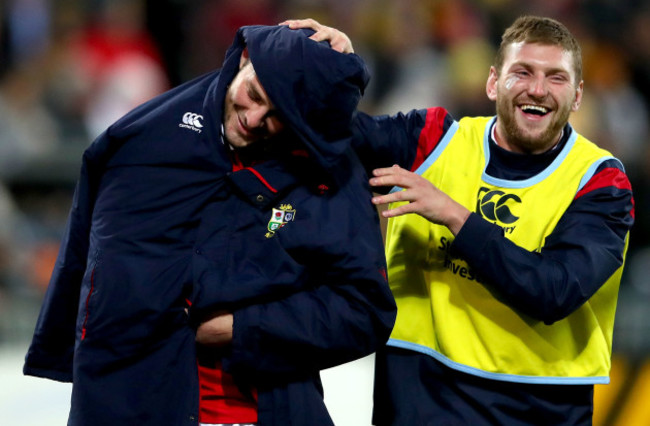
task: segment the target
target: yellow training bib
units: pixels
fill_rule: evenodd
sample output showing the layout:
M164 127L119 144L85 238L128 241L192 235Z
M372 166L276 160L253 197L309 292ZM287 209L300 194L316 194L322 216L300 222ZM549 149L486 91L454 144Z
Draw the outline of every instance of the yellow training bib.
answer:
M389 219L386 244L389 280L398 305L398 316L389 344L427 354L455 369L491 379L530 383L577 384L608 383L614 318L622 267L582 306L566 318L548 325L513 309L500 301L480 282L480 278L464 260L450 257L448 249L454 237L446 227L435 225L415 214ZM493 178L484 173L489 160L488 135L494 118L464 118L454 123L430 156L417 172L469 209L501 227L509 240L531 252L539 251L582 186L601 162L612 158L610 154L574 132L552 164L536 176L522 181L511 181Z

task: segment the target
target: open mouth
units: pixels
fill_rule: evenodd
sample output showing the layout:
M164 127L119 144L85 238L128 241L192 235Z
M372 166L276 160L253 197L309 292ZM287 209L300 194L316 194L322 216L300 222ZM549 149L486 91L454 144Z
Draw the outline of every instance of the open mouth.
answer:
M524 113L542 117L548 114L551 111L547 108L542 106L536 105L521 105L520 108Z

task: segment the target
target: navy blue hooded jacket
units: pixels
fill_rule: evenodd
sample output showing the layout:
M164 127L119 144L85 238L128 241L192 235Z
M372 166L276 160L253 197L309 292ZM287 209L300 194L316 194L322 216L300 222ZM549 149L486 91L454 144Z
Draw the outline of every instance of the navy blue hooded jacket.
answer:
M259 425L332 425L322 398L319 370L367 355L387 340L395 317L395 306L386 282L382 240L365 173L350 147L348 125L369 77L359 56L339 54L324 44L308 40L306 31L292 31L285 27L243 27L238 33L221 70L205 75L168 92L139 107L115 123L86 150L66 232L25 362L25 374L73 382L69 425L189 425L198 423L198 385L194 327L209 313L222 310L234 312L233 342L221 362L237 381L257 388ZM247 154L258 160L243 168L233 168L232 153L220 136L225 93L236 71L245 44L261 83L289 129L274 141L260 142Z

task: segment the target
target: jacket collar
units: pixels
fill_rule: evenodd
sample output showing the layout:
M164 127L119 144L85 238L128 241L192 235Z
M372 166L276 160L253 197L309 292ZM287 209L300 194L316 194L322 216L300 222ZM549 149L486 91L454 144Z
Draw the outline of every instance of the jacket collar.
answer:
M277 204L290 191L301 183L299 177L300 173L293 172L286 162L278 160L269 160L252 166L244 167L239 170L229 174L228 179L231 183L236 191L252 205L261 210L266 210Z

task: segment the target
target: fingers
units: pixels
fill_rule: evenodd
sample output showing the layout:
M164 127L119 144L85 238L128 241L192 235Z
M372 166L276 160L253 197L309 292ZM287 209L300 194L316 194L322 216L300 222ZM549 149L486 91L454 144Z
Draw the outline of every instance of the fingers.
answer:
M369 180L370 185L374 187L387 186L393 186L406 187L406 186L410 180L412 173L396 165L389 168L380 168L373 170L373 175L374 177Z
M326 41L329 42L333 50L343 53L353 53L354 51L351 41L346 34L332 27L323 25L311 18L305 19L289 19L282 22L278 25L286 25L292 29L297 29L306 28L314 30L316 32L309 38L317 42Z
M371 200L373 204L377 205L381 205L404 201L413 201L406 198L406 191L400 191L389 194L374 196Z
M384 210L380 213L384 217L389 218L406 214L413 213L420 214L421 206L416 197L414 198L411 192L405 190L385 195L376 196L371 199L372 203L378 206L398 202L408 202L392 208Z
M411 213L417 213L412 204L405 204L400 206L382 211L381 213L383 217L388 218L399 216Z
M412 173L404 169L395 163L393 166L385 168L378 168L373 170L373 176L381 176L397 174Z
M381 215L388 218L413 213L423 215L427 214L429 200L435 193L435 189L430 183L420 176L396 165L389 168L374 169L373 173L374 177L370 179L370 186L392 186L404 189L392 192L388 194L376 196L371 199L372 203L376 205L381 205L400 202L407 202L398 206L382 211Z
M370 179L370 185L375 187L386 186L395 186L407 189L412 186L412 173L396 165L389 168L382 168L373 170L374 177ZM384 195L372 197L372 202L376 205L380 205L402 201L413 201L413 191L403 190Z
M394 186L403 189L384 195L376 196L371 199L373 204L378 205L405 202L382 211L382 216L389 218L412 213L419 215L433 223L446 226L454 236L458 233L471 213L467 208L453 199L424 177L395 165L389 168L381 168L373 170L373 176L369 181L371 186Z
M313 31L318 31L324 26L315 20L310 18L304 19L288 19L280 23L279 25L285 25L290 26L288 27L292 29L309 28L315 30Z
M346 54L354 53L354 49L350 40L345 34L337 30L333 29L336 33L335 35L325 37L324 40L328 40L333 50Z

